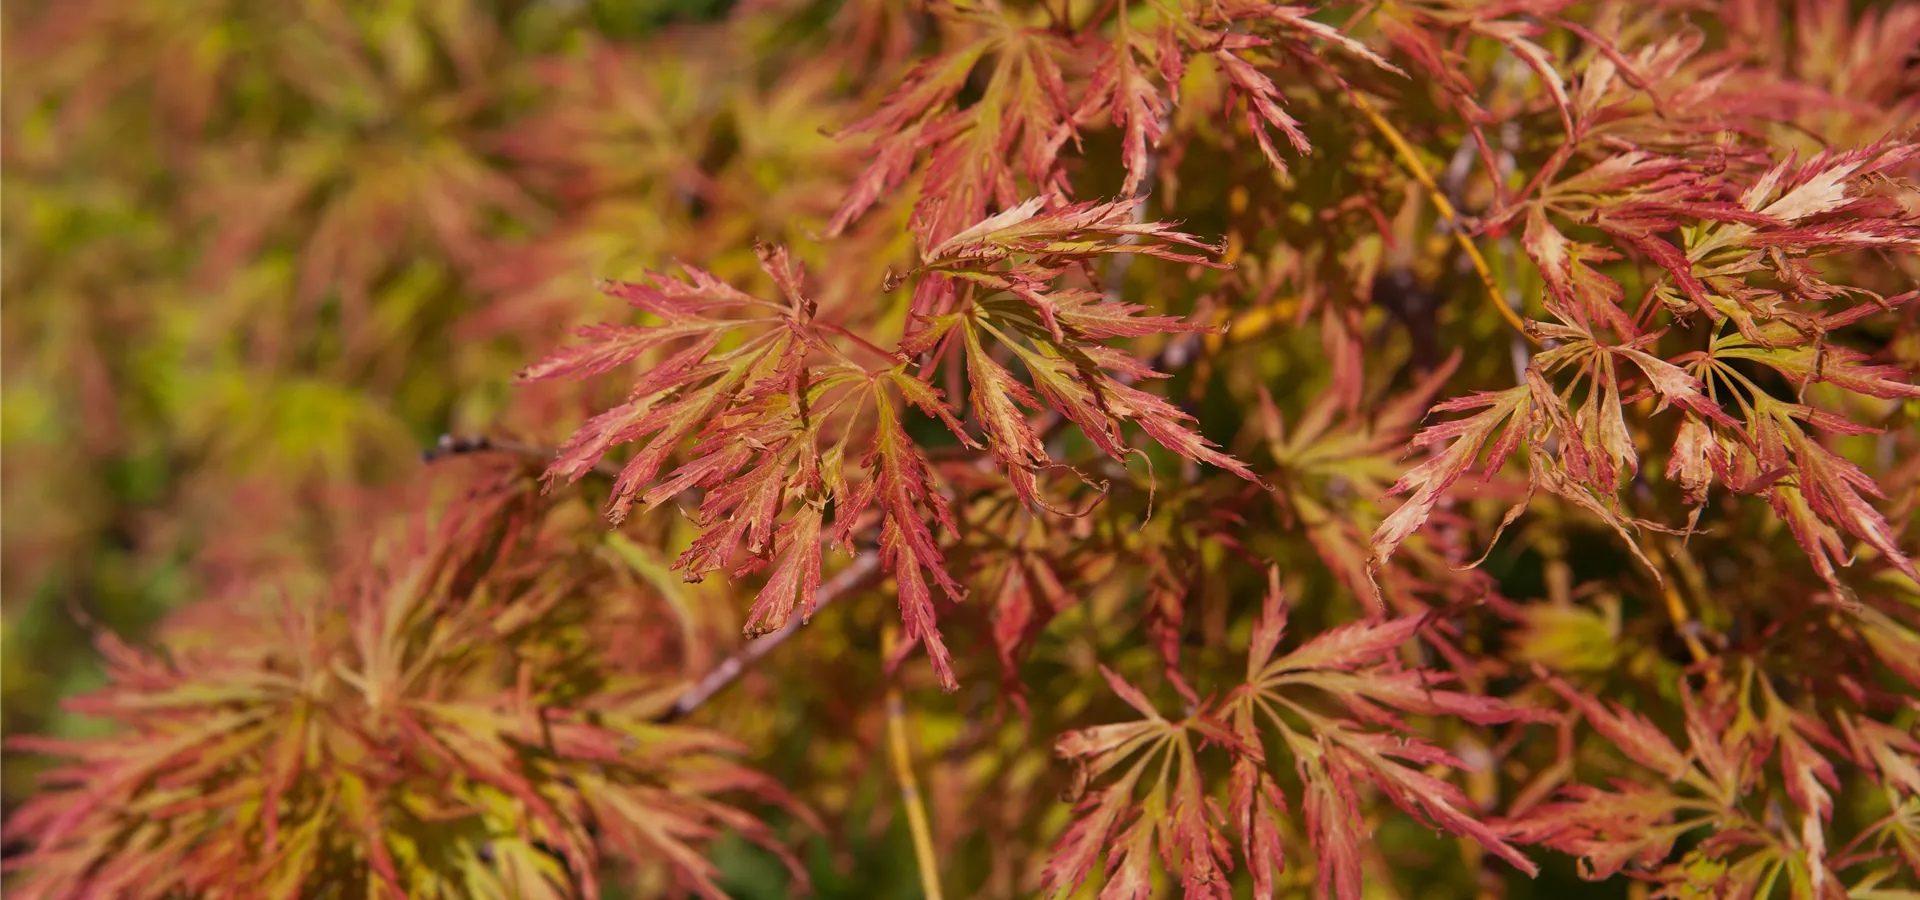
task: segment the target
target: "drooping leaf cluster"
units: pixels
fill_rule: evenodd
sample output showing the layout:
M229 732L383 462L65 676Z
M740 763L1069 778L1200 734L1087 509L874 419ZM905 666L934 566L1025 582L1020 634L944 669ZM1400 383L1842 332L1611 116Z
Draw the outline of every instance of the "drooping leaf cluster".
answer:
M105 639L111 688L69 700L75 710L114 722L122 730L100 740L19 739L19 747L72 760L44 777L57 790L37 796L8 817L7 834L35 844L31 867L12 889L27 897L305 897L330 889L360 896L469 897L602 896L601 874L637 866L661 870L648 880L720 897L703 843L727 828L786 853L767 826L732 802L741 794L791 804L778 782L739 764L740 744L707 728L665 723L678 683L653 654L685 650L651 631L671 621L613 544L580 532L582 518L538 499L533 483L512 469L478 476L463 496L402 518L328 589L312 596L255 581L244 595L216 595L180 615L220 620L220 642L197 640L193 631L152 653Z

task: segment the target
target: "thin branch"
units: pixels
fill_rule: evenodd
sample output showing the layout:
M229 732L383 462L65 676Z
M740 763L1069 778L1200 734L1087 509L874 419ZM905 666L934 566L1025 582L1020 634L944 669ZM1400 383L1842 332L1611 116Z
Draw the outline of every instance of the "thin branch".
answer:
M754 663L794 635L805 624L799 619L791 619L785 626L773 632L752 640L711 670L696 683L682 693L671 708L655 719L660 723L671 722L685 717L735 681ZM858 554L850 564L817 590L814 608L815 612L826 607L842 595L854 589L878 568L878 554L868 549Z
M1667 538L1666 555L1654 555L1663 582L1661 586L1669 615L1675 630L1683 640L1696 666L1702 666L1712 658L1700 636L1701 627L1691 614L1683 597L1675 586L1673 575L1666 565L1666 557L1670 556L1682 565L1683 575L1691 587L1705 587L1696 583L1699 579L1698 569L1693 564L1682 542L1674 538ZM1715 680L1718 673L1708 668L1706 673L1709 680Z
M1357 109L1364 114L1394 149L1408 173L1426 189L1437 210L1452 225L1452 235L1467 256L1487 293L1490 303L1510 326L1531 341L1537 341L1516 313L1507 306L1503 293L1494 280L1490 266L1462 225L1456 210L1400 132L1384 119L1366 99L1357 93L1350 93L1351 100Z
M673 706L655 719L657 723L671 722L685 717L735 681L756 661L789 639L805 622L795 618L780 629L752 640L709 672L680 695ZM539 446L481 436L460 438L443 434L434 448L423 453L423 460L429 463L445 457L490 452L508 454L549 463L558 456L558 451ZM815 612L828 606L840 596L854 589L879 567L876 551L868 550L857 555L850 564L817 590L813 608ZM618 463L602 460L591 470L596 474L616 479L623 469Z
M552 448L482 436L456 437L450 434L442 434L434 448L422 452L422 461L429 463L448 457L492 452L517 456L549 465L558 458L560 451ZM592 473L616 479L622 471L622 465L602 458L592 469Z
M912 765L906 727L904 705L898 686L890 682L884 698L890 757L898 780L911 834L917 864L926 900L943 900L938 867L932 843L927 813ZM883 633L883 655L891 656L896 638L894 625L888 625Z
M1514 148L1520 145L1522 137L1518 120L1508 119L1496 133L1498 142L1497 171L1490 174L1497 189L1511 181L1517 169ZM1509 233L1498 239L1497 244L1501 251L1505 294L1503 298L1506 307L1518 313L1524 309L1524 300L1518 288L1520 254L1515 245L1513 236ZM1523 89L1535 76L1531 68L1519 62L1515 55L1510 51L1503 54L1496 66L1505 81L1514 85L1517 90ZM1524 381L1526 369L1531 361L1532 351L1520 335L1510 336L1509 355L1516 383ZM1452 196L1460 197L1457 186Z
M1653 563L1668 614L1674 630L1683 641L1695 666L1703 668L1708 681L1717 681L1718 673L1705 665L1712 657L1699 636L1700 627L1690 614L1684 599L1675 587L1673 575L1665 563L1663 555L1657 550L1646 557ZM1669 551L1677 549L1677 541L1669 545Z

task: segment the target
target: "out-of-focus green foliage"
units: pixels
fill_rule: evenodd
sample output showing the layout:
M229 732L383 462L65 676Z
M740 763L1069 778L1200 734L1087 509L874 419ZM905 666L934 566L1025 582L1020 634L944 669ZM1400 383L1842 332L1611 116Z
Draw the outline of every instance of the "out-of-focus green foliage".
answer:
M598 41L595 21L623 17L623 39L640 40L675 20L713 15L712 4L659 5L447 2L264 5L194 0L189 3L9 3L5 17L4 330L5 587L6 695L6 731L71 728L50 720L53 700L91 678L90 650L73 617L76 610L110 628L136 630L198 590L182 564L230 529L256 529L318 482L380 484L413 472L418 451L448 427L490 424L523 349L510 339L465 340L458 330L501 296L486 283L505 246L551 231L572 206L539 190L502 149L509 125L558 105L539 77L540 66L579 67ZM258 487L245 509L233 505L238 485ZM11 800L32 781L7 777Z
M56 705L103 682L94 631L144 638L165 615L239 579L308 569L316 546L350 542L340 492L418 480L421 454L441 433L512 433L555 442L570 425L577 392L510 390L512 374L573 324L611 312L588 288L593 277L628 277L679 254L733 275L752 268L751 244L832 212L855 152L822 133L848 120L863 87L854 73L817 65L795 77L788 67L832 40L831 10L739 11L705 0L648 3L442 0L265 5L225 1L88 3L8 3L4 11L4 169L0 171L0 295L4 295L0 435L4 585L0 583L0 733L85 737L108 726ZM8 751L3 779L8 810L32 793L45 758ZM845 291L877 282L883 260L841 274Z

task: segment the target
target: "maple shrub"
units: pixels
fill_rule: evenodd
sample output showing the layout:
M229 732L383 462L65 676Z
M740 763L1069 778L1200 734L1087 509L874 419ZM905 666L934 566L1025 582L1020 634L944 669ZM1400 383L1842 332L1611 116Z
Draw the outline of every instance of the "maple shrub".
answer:
M450 437L395 483L310 480L285 514L325 533L227 514L243 545L202 548L200 594L140 642L101 637L107 685L68 704L117 727L87 736L12 735L53 767L8 821L10 891L21 897L587 897L667 894L988 897L1549 896L1875 898L1920 897L1920 582L1912 522L1920 495L1920 4L1817 0L1019 0L760 2L658 35L546 48L484 142L437 144L461 174L369 191L365 216L325 217L288 252L306 261L287 289L373 321L410 314L381 288L417 249L479 301L452 314L457 339L523 353L513 392L491 406L450 391ZM423 5L419 60L481 83L500 44L458 41L452 2ZM243 203L212 264L233 265L297 196ZM205 99L168 121L196 141L222 126Z

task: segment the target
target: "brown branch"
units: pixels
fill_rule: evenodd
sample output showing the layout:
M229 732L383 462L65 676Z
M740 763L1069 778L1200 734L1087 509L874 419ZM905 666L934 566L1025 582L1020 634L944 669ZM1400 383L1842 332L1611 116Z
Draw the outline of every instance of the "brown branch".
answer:
M1402 162L1402 168L1426 190L1437 211L1451 227L1455 241L1466 255L1486 291L1491 304L1509 326L1532 342L1538 343L1538 338L1528 331L1518 314L1507 306L1505 295L1494 279L1490 267L1461 222L1458 214L1444 192L1426 169L1409 143L1370 103L1357 93L1349 92L1352 103L1375 127L1388 142Z
M659 723L671 722L685 717L735 681L754 663L794 635L805 623L797 617L778 630L752 640L714 668L680 695L672 707L654 720ZM814 610L819 611L855 588L878 568L878 556L875 551L867 550L857 555L849 565L816 591Z
M1712 656L1699 636L1701 628L1690 612L1684 599L1675 586L1673 575L1665 563L1666 555L1678 557L1686 552L1684 544L1677 539L1668 538L1667 555L1657 553L1648 556L1654 560L1667 610L1675 631L1683 641L1696 667L1704 668L1708 681L1717 681L1718 672L1706 666ZM1697 581L1697 569L1691 573Z
M560 451L553 448L482 436L456 437L450 434L442 434L434 448L422 452L422 461L429 463L449 457L482 453L500 453L517 456L550 465L558 458ZM621 474L622 465L602 458L591 470L595 474L615 479Z
M685 717L743 675L748 667L789 639L805 622L794 618L780 629L752 640L705 675L681 694L672 707L655 718L656 723L671 722ZM534 445L480 436L460 438L443 434L434 447L421 455L429 463L446 457L490 452L508 454L548 463L557 457L559 451ZM857 555L850 564L817 590L814 602L815 612L828 606L842 595L854 589L879 567L876 551L868 550ZM623 469L618 463L602 460L591 470L596 474L616 479Z

